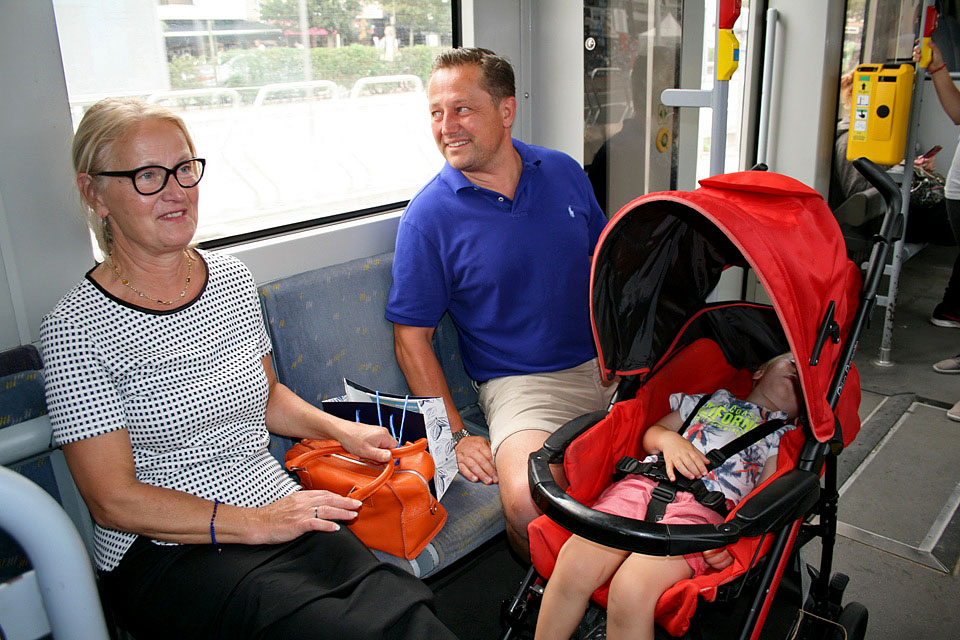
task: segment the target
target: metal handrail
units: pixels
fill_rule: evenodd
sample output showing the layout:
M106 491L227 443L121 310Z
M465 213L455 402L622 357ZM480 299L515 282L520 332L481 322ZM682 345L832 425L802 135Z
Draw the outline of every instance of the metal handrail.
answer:
M32 481L5 467L0 467L0 528L9 534L23 549L34 568L40 593L53 636L81 640L106 640L109 636L97 590L94 574L83 543L79 534L67 514L52 497Z

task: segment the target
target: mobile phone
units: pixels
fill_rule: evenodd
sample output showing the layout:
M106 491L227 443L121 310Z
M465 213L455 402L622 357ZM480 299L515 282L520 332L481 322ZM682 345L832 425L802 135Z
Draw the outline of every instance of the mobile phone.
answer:
M935 145L929 150L920 157L925 158L931 158L937 154L943 147L939 145Z

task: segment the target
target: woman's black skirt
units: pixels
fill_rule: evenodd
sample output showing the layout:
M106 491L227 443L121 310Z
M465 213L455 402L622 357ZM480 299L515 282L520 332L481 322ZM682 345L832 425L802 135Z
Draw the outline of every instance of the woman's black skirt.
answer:
M431 591L419 580L399 568L382 563L345 526L335 533L313 532L287 543L276 545L222 545L222 554L211 545L157 545L140 536L114 570L99 574L109 609L119 625L139 640L154 638L336 638L340 639L407 638L455 638L434 615Z

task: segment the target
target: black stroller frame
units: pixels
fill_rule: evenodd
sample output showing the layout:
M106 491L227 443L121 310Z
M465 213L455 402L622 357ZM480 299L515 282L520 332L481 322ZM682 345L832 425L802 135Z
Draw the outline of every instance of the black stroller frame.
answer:
M694 623L684 638L738 637L742 640L759 638L762 630L767 636L806 639L838 638L863 639L869 614L863 605L853 602L843 606L842 598L848 579L843 573L833 573L833 556L837 535L839 493L837 456L844 447L839 422L835 420L835 435L829 442L820 442L808 431L796 466L743 504L732 519L718 525L667 526L593 511L564 492L553 478L549 465L562 463L567 446L606 416L607 412L595 412L570 421L547 439L542 448L530 455L528 468L530 488L537 504L546 516L571 532L603 545L650 555L678 555L722 547L745 537L774 535L769 552L734 581L721 586L715 602L737 599L741 619L739 635L704 636ZM873 309L890 246L904 233L899 188L871 161L861 158L853 164L879 190L887 207L883 224L876 236L853 321L826 396L831 409L835 409L850 370L859 339ZM502 608L503 640L519 637L529 625L527 617L538 604L544 581L532 566L517 592ZM820 568L807 567L811 580L807 596L795 617L763 627L778 589L799 604L802 598L799 548L818 536L821 540ZM834 317L834 303L830 303L820 325L810 364L814 367L827 340L840 343L840 328ZM711 615L709 603L699 602L695 619ZM709 629L716 630L719 626L710 618ZM784 632L789 635L773 636L768 632ZM739 598L753 591L752 599Z

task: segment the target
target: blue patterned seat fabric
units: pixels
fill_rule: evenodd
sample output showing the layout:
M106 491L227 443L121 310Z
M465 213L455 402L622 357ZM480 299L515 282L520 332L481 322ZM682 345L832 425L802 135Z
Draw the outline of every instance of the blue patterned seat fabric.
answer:
M326 399L343 394L343 378L354 380L370 388L393 393L410 393L394 355L392 324L383 317L391 282L392 252L294 275L259 287L261 300L274 349L274 361L278 379L301 397L316 405ZM497 487L471 483L458 476L441 501L449 515L444 528L417 558L411 561L375 551L381 559L405 568L418 577L426 577L453 563L504 529L504 521ZM445 316L434 335L434 348L443 367L456 403L472 433L485 433L487 429L476 403L476 393L461 363L457 334L450 319ZM272 453L280 460L292 444L291 439L274 437L271 444Z

